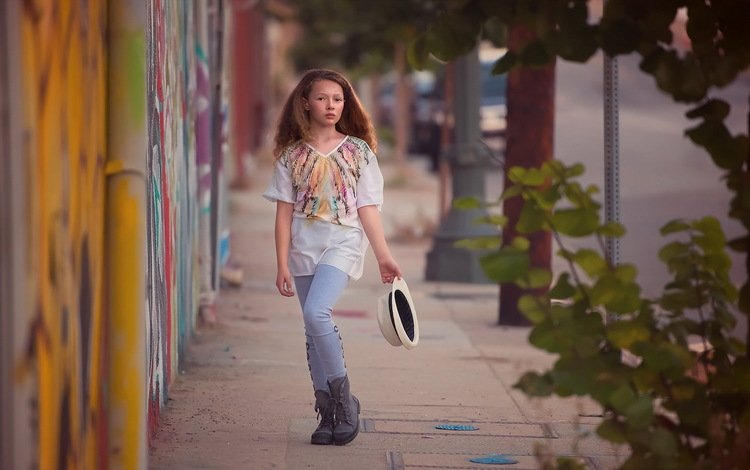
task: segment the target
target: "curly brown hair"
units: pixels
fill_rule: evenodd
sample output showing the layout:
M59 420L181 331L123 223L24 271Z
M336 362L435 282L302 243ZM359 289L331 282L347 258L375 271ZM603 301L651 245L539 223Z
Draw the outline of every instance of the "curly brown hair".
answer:
M365 141L375 153L377 149L376 134L370 118L348 80L339 72L327 69L313 69L306 72L288 98L282 110L275 138L274 156L278 159L285 147L300 140L311 140L309 113L304 109L303 98L307 99L315 82L322 80L329 80L340 85L344 94L344 106L341 117L336 125L336 129L343 134L357 137Z

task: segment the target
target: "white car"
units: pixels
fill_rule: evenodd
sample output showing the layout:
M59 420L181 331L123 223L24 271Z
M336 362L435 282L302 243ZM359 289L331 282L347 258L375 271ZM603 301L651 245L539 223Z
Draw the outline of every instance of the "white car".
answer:
M507 75L492 75L491 71L496 61L505 53L506 49L485 47L479 49L480 75L480 129L482 138L502 137L506 128L507 103L506 99Z

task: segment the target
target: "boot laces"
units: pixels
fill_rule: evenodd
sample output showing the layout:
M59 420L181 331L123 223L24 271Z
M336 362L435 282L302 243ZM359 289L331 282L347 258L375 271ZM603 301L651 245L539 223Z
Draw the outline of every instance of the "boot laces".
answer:
M348 424L352 424L349 415L348 399L341 400L339 397L336 402L335 424L340 424L341 422L345 422Z
M332 399L327 407L322 407L315 404L315 410L317 413L316 420L320 421L320 425L334 425L334 419L333 412L334 404Z

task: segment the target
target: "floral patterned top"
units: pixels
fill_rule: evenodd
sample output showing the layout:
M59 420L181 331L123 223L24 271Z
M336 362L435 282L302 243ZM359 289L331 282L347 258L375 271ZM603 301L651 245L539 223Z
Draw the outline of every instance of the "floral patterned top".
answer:
M276 163L272 180L263 197L270 201L282 201L294 204L290 258L290 269L293 275L313 274L315 265L322 262L340 267L354 278L361 276L362 257L367 247L366 239L363 235L357 209L367 205L376 205L379 209L383 202L383 178L374 153L366 142L353 136L346 136L334 150L324 154L302 140L285 148ZM352 228L354 232L346 230L342 228Z

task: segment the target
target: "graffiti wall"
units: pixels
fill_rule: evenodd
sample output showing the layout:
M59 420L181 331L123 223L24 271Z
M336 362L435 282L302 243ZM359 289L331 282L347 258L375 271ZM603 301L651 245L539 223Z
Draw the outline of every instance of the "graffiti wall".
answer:
M103 302L104 167L106 150L106 37L106 2L94 0L72 2L42 1L24 2L21 12L21 31L23 99L23 131L26 137L24 152L27 164L27 176L29 221L27 258L31 280L28 287L26 354L17 364L17 380L33 386L29 406L36 410L32 432L37 450L35 468L46 469L72 468L99 469L105 457L102 438L106 433L106 416L103 397L107 374Z
M149 199L148 232L149 271L148 326L147 343L149 363L149 429L154 430L171 381L176 377L186 343L195 326L198 305L199 253L200 234L198 224L203 202L197 190L205 176L197 160L202 151L195 135L203 132L204 111L210 110L210 99L197 91L197 83L202 84L199 73L206 56L194 31L204 16L197 15L193 3L170 0L152 0L150 4L149 69L149 116L148 195Z
M218 291L218 274L228 255L228 229L224 224L226 184L223 169L229 101L222 84L228 80L221 49L227 16L221 0L11 0L0 2L0 196L0 292L4 299L0 328L0 469L146 469L149 438L155 430L172 384L180 371L187 343L195 330L200 307L212 304Z

